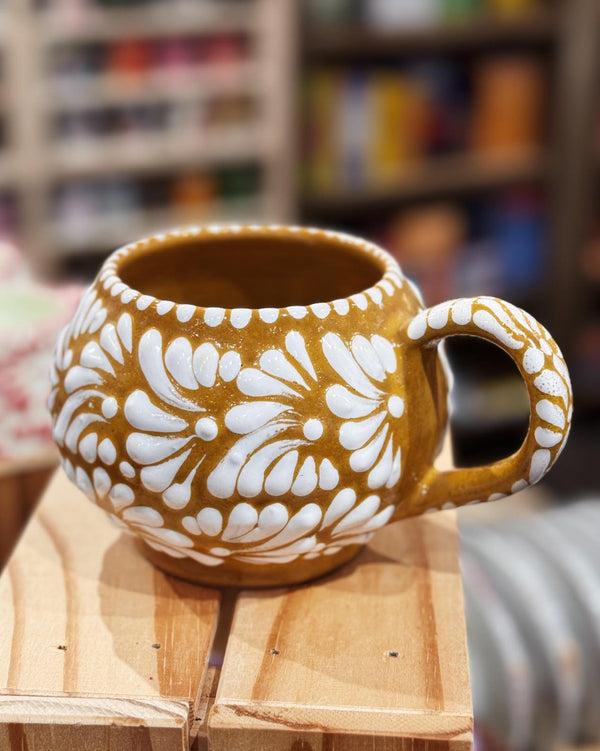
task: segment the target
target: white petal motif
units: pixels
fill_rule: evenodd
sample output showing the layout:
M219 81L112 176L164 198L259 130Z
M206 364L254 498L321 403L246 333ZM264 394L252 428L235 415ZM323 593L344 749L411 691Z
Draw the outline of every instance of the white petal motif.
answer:
M260 513L257 527L239 539L238 542L242 542L245 544L265 540L280 532L285 527L289 520L289 514L286 507L280 503L272 503L265 507Z
M191 437L169 438L171 437L150 435L135 432L130 434L127 438L126 443L126 450L130 457L136 462L145 465L153 464L164 460L185 446L189 441Z
M221 532L223 525L223 521L221 513L216 509L210 507L201 510L198 514L196 518L202 532L210 536L215 536Z
M331 502L325 514L321 525L321 529L331 526L349 511L356 504L356 492L350 488L344 488L338 492Z
M254 528L258 521L258 514L254 507L247 503L240 503L235 506L231 513L226 527L222 534L223 541L232 541L242 536Z
M275 349L271 349L263 353L260 358L260 366L263 371L275 377L285 381L298 384L305 388L309 388L300 374L285 357L281 351Z
M215 384L218 365L219 357L216 347L211 342L205 342L196 349L193 355L193 367L194 373L198 381L202 386L211 387Z
M239 390L246 395L255 397L274 396L300 396L296 391L290 388L276 379L264 373L260 370L252 368L245 368L238 374L237 383Z
M319 468L319 487L323 490L332 490L339 484L339 473L328 458L321 461Z
M70 394L86 386L103 384L103 377L94 370L77 365L69 369L64 380L64 388L66 393Z
M372 438L386 418L386 412L382 411L363 420L343 423L340 428L339 435L340 442L343 447L349 450L355 450L364 446L367 441Z
M309 455L304 461L292 486L292 492L296 495L302 497L309 495L314 491L318 484L318 478L316 470L314 458Z
M345 381L348 385L364 397L371 399L377 399L381 397L381 393L371 382L358 365L350 352L339 336L331 332L323 336L321 342L324 355L331 366Z
M138 389L128 396L124 406L125 417L130 425L138 430L161 433L175 433L183 431L187 427L187 422L173 414L165 411L153 404L145 392Z
M351 345L352 354L360 366L369 377L379 382L383 381L385 377L385 371L376 351L367 338L361 335L357 335L352 338Z
M131 353L132 349L132 321L131 316L127 313L123 313L120 317L117 323L117 330L120 340L127 351Z
M378 509L380 504L380 498L376 495L369 496L345 516L335 527L332 532L333 536L337 536L341 534L346 534L350 531L356 532L356 528L364 524L372 518Z
M363 472L373 467L379 456L383 447L390 426L386 424L373 439L362 448L353 452L350 458L350 465L353 470L357 472Z
M281 414L290 408L284 405L276 402L264 401L256 401L240 404L235 406L226 413L225 420L225 424L228 429L237 434L247 434L273 420Z
M261 445L286 429L286 425L281 425L274 422L270 422L253 431L236 442L207 478L207 488L212 495L218 498L228 498L233 494L242 467L252 453Z
M161 527L164 523L162 515L153 508L145 506L137 506L126 509L122 514L123 520L130 523L155 528Z
M191 449L188 450L170 459L154 465L143 467L140 472L140 476L142 483L148 490L161 493L166 490L173 482L175 476L191 452Z
M388 481L392 473L393 465L393 450L392 439L390 438L387 443L384 453L377 463L369 473L367 482L370 489L377 489L385 485Z
M197 465L188 475L182 483L175 483L170 485L163 493L163 499L166 505L177 510L184 508L189 502L191 498L191 485L197 470Z
M378 335L373 335L371 338L371 343L378 355L387 373L395 373L397 368L397 361L393 345L386 339Z
M386 488L390 488L394 487L400 478L401 472L401 448L399 447L396 451L394 458L392 469L391 473L388 480L385 484Z
M87 342L83 348L80 357L80 362L83 367L95 369L98 368L114 376L115 375L115 371L108 358L98 343L92 340Z
M564 429L566 422L564 412L559 406L546 399L542 399L536 405L536 413L545 421L561 429Z
M378 405L378 401L353 394L346 387L339 384L334 384L327 389L326 394L326 403L330 410L337 416L346 419L353 419L365 417L375 410Z
M280 457L288 452L295 464L298 459L298 455L297 451L291 451L294 447L294 442L282 440L268 443L255 452L248 460L240 472L237 485L238 491L243 497L252 498L260 494L263 488L264 479L268 468Z
M306 348L305 340L299 332L295 331L291 331L286 336L285 342L286 348L289 353L310 375L315 380L317 380L317 376L313 365Z
M86 462L93 463L96 459L97 451L98 435L95 433L89 433L79 442L79 452Z
M199 387L194 375L192 365L192 348L189 340L184 337L179 337L171 342L166 351L165 356L165 364L167 369L173 378L182 386L188 389L195 390Z
M241 368L241 357L236 351L227 351L221 358L219 365L219 375L224 382L229 382L235 379L239 373Z
M314 530L321 520L321 511L318 505L313 503L309 503L301 508L296 514L292 516L285 528L278 534L263 544L252 549L252 553L270 550L281 549L281 547L301 538L310 532Z
M294 478L294 474L298 461L299 455L297 450L293 450L285 453L276 463L267 475L264 482L265 491L270 495L275 496L280 496L290 491Z
M150 329L141 336L138 351L140 366L148 383L156 395L167 403L174 407L188 411L200 411L200 407L182 396L173 386L165 369L162 358L162 336L157 329Z

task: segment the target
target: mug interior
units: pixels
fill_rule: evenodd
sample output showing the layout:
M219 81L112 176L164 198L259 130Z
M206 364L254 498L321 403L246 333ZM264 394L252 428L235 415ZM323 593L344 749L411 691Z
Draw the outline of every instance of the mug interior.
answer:
M282 307L331 301L350 296L376 284L384 276L385 263L357 246L339 239L307 233L284 236L255 235L251 236L226 234L219 236L169 238L168 242L156 243L144 252L127 256L119 264L118 274L124 283L142 293L181 304L192 304L199 307L245 308Z

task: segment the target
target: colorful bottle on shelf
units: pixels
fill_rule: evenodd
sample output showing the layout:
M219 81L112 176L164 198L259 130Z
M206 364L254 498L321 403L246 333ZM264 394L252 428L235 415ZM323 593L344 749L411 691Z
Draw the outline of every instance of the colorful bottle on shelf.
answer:
M203 221L213 213L215 202L218 192L218 186L214 177L207 174L191 174L178 176L174 181L172 189L172 203L174 212L179 221L187 223Z

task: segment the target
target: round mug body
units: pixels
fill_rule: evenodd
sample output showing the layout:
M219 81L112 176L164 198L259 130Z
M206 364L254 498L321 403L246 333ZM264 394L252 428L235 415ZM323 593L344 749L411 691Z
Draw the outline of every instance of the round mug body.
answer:
M538 323L519 310L493 298L453 301L425 311L418 292L387 253L363 240L333 232L293 227L232 226L173 231L128 245L109 257L58 341L49 402L54 434L67 475L95 502L136 535L147 557L166 571L204 584L253 586L281 585L317 577L348 561L386 522L442 506L498 497L537 480L553 462L565 441L570 419L570 387L558 348ZM437 343L445 336L458 333L484 335L512 353L526 381L532 401L532 426L520 453L489 467L439 472L432 467L447 425L447 379Z

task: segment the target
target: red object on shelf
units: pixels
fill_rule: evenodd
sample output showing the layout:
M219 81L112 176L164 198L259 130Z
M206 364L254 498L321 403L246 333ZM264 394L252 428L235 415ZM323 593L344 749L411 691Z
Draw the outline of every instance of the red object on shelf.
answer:
M109 72L125 76L139 76L145 74L151 66L154 58L154 52L152 44L145 40L130 39L116 42L109 47L107 58L107 68Z

